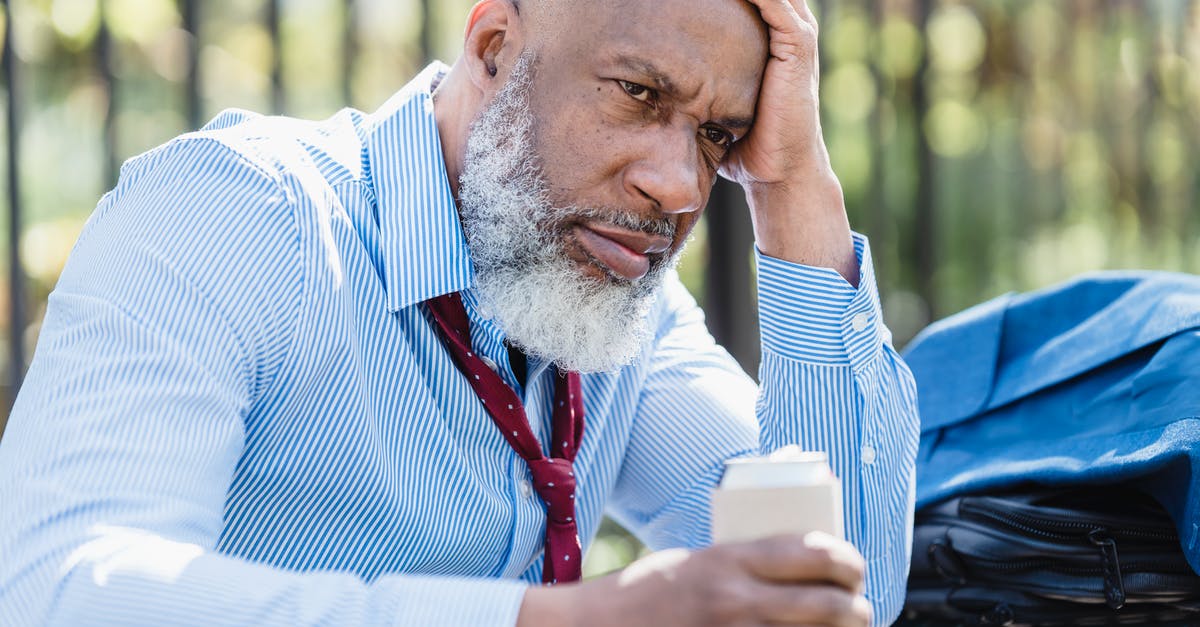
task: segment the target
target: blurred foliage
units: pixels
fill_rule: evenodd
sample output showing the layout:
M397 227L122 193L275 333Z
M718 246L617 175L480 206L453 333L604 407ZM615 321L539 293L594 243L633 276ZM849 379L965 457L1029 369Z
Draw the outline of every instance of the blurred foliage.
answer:
M1200 0L814 0L821 18L824 130L854 226L871 237L888 323L901 345L929 321L1006 291L1032 289L1089 270L1129 267L1200 271ZM279 0L278 40L268 27L269 0L196 0L197 33L184 31L183 4L172 0L21 0L10 2L19 70L23 261L32 311L25 342L31 355L48 294L95 200L113 183L115 165L233 106L318 119L346 105L373 110L422 67L426 53L452 62L469 0L429 0L429 16L417 0ZM591 574L619 568L642 549L608 522L587 563ZM700 228L680 270L692 291L701 292L707 233ZM7 275L0 279L0 325L9 326ZM187 88L192 48L200 69L194 98ZM5 333L0 354L9 352Z

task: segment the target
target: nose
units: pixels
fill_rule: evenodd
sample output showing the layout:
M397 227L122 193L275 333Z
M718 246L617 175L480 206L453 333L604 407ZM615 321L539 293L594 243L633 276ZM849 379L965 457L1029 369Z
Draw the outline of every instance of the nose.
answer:
M625 184L631 194L648 199L654 203L658 211L667 214L677 214L699 211L702 207L700 160L694 131L679 128L664 128L660 133L646 133L642 139L640 157L626 169Z

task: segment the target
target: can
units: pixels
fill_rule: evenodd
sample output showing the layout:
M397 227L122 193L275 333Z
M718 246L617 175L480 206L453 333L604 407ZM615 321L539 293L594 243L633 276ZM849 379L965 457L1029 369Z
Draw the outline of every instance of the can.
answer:
M749 541L780 534L800 534L819 531L844 539L841 484L830 469L827 453L803 451L797 447L786 447L766 457L742 458L728 461L720 486L714 491L712 501L713 543Z

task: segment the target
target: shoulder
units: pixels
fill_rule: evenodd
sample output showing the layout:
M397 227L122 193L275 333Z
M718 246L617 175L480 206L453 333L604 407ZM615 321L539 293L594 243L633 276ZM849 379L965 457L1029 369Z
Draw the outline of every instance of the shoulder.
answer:
M228 246L281 247L321 238L322 226L337 203L332 187L362 177L361 146L356 127L359 113L348 110L322 122L265 116L241 110L226 110L197 132L184 134L123 164L117 186L102 199L82 238L87 239L107 223L118 223L124 236L144 235L171 240L211 243L213 256Z
M144 324L173 332L189 317L180 315L183 306L226 322L252 354L260 340L270 343L289 334L306 288L307 267L304 258L303 207L312 204L303 198L294 174L281 165L293 158L285 154L290 148L268 151L266 135L255 142L252 133L230 131L234 126L222 126L183 135L125 163L116 187L102 198L79 239L59 282L58 291L105 301L138 317ZM276 136L281 147L290 140Z

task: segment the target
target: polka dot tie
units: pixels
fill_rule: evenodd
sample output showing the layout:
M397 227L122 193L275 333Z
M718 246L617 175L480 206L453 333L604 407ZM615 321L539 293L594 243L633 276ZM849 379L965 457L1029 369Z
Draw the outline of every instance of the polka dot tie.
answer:
M546 507L547 514L543 582L550 584L578 581L581 577L581 547L575 517L575 477L572 465L582 438L584 426L583 400L578 372L557 373L553 413L553 435L548 458L532 432L520 398L471 348L469 319L459 293L453 293L426 301L441 336L457 367L464 375L508 443L526 462L533 478L534 487Z

